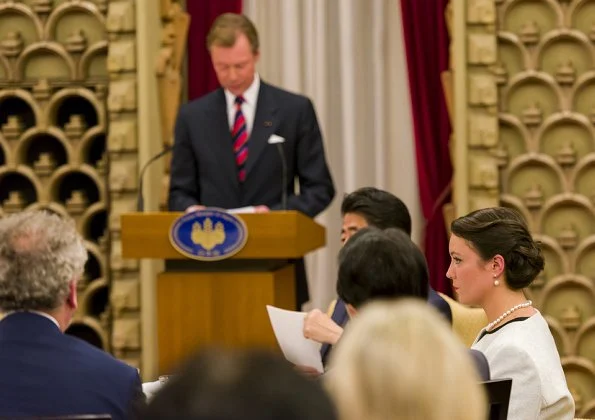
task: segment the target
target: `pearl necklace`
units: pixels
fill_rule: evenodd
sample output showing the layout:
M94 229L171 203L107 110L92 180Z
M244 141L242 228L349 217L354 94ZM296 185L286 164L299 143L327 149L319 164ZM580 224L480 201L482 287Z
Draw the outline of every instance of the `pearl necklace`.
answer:
M490 331L491 330L503 320L515 311L519 309L532 306L532 302L533 301L529 300L525 302L517 305L511 308L498 317L498 318L487 325L485 329L486 331Z

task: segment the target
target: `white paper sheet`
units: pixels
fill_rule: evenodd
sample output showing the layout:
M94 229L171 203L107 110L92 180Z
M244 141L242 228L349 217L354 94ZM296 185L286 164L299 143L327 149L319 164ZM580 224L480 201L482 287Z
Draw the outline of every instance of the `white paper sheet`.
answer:
M143 392L145 395L147 400L150 400L154 395L163 385L164 384L160 381L159 380L152 382L148 382L142 383L142 388Z
M249 206L245 207L231 209L227 209L227 212L233 214L251 213L255 213L255 207L253 206Z
M280 347L286 359L296 365L300 365L312 367L323 373L324 371L320 350L321 344L311 340L307 339L303 336L303 324L306 313L293 311L284 310L273 306L267 305L267 309L272 327Z

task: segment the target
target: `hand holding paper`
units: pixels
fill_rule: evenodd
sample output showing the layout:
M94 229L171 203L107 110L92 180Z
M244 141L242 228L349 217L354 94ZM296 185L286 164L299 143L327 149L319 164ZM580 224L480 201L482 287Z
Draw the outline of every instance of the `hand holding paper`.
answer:
M303 334L303 326L306 313L286 310L267 305L267 309L274 332L280 347L286 359L296 365L313 367L321 373L324 372L320 350L321 344L305 338Z

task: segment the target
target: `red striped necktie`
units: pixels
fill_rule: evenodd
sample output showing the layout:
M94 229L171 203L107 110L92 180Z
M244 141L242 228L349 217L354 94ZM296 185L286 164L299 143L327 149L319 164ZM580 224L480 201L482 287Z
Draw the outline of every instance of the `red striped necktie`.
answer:
M238 173L238 180L243 183L246 177L245 165L248 154L248 136L246 120L242 112L241 105L246 100L241 96L237 96L235 100L235 106L236 110L233 127L231 133L233 141L233 147Z

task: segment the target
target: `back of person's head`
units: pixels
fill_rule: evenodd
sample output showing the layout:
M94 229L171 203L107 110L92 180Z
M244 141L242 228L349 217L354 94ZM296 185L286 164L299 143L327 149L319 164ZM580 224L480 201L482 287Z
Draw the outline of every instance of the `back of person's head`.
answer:
M486 409L484 392L471 358L466 349L454 335L441 315L430 306L417 300L405 299L397 302L379 301L367 304L347 326L343 336L331 356L329 373L325 383L335 401L340 420L439 420L443 419L478 420L485 418Z
M228 48L234 46L237 38L240 34L244 34L247 38L250 44L253 53L258 53L259 49L259 39L257 30L253 22L244 15L233 13L225 13L218 16L214 21L207 36L207 49L211 49L212 46L218 46Z
M345 195L341 207L341 214L351 213L358 214L364 218L369 226L376 227L380 229L395 228L401 229L411 236L411 217L406 205L397 197L389 192L372 187L363 187Z
M28 211L3 217L0 221L0 311L23 310L38 310L42 311L54 309L60 306L68 296L71 282L77 280L83 273L87 255L82 239L76 230L74 221L45 211Z
M522 289L528 286L544 268L545 261L538 244L534 241L522 216L515 210L503 207L495 207L478 210L452 221L451 228L452 234L467 241L468 245L476 251L483 261L487 261L497 255L501 255L505 262L505 280L509 287L514 290Z
M275 355L262 351L253 351L237 352L214 349L201 352L187 363L151 400L140 418L146 420L169 418L192 420L331 420L336 418L334 407L329 397L318 381L313 381L299 374L289 363Z
M387 229L383 231L373 227L367 227L356 232L346 243L339 253L339 265L337 287L337 293L342 300L356 308L371 300L381 298L417 297L426 300L428 295L428 270L425 258L420 250L405 232L399 229Z

